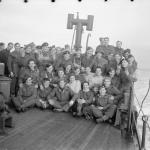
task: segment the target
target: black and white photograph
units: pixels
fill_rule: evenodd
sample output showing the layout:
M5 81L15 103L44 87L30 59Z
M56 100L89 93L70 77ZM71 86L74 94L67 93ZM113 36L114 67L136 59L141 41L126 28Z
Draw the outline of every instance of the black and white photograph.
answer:
M0 0L0 150L150 150L150 0Z

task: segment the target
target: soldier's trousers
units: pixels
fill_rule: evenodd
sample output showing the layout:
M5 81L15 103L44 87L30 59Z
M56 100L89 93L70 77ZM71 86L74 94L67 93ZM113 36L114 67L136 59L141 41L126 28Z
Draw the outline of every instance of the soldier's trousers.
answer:
M16 96L18 92L19 87L18 82L18 77L13 77L11 81L10 92L11 94Z
M70 107L69 108L69 103L67 101L63 102L60 102L54 99L49 99L48 101L50 105L57 109L61 109L66 112L68 111Z
M115 113L116 109L116 105L112 105L105 110L101 110L96 107L92 106L91 109L94 117L97 118L103 117L105 115L108 119L113 117Z
M14 98L13 97L12 101L16 109L19 110L21 108L26 108L36 106L40 107L41 104L40 103L38 99L36 98L31 99L26 101L24 101L18 97Z

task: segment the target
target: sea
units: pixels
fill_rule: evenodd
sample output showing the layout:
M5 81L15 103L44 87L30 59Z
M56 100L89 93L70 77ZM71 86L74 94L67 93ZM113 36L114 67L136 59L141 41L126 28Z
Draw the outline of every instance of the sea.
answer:
M145 96L146 96L146 100L145 98L142 108L143 113L141 112L140 112L137 122L138 130L139 128L140 137L142 137L142 131L143 123L142 118L143 114L148 116L148 119L146 131L146 139L145 143L146 147L146 150L150 150L150 91L147 96L146 95L146 94L148 91L149 86L150 82L150 69L138 69L137 72L137 76L138 80L139 81L135 82L134 87L134 101L138 111L138 113L141 106L143 100ZM149 124L149 128L148 126Z

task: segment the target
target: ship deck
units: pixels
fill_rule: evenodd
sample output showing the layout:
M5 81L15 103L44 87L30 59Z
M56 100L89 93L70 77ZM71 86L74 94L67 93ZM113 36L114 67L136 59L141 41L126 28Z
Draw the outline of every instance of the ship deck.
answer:
M8 129L8 136L0 136L0 150L137 150L137 149L133 142L123 139L119 130L115 128L111 125L105 123L97 124L92 121L81 118L76 118L71 116L70 114L54 112L47 110L42 111L37 109L33 109L23 113L18 113L20 114L14 112L12 113L15 124L15 129Z

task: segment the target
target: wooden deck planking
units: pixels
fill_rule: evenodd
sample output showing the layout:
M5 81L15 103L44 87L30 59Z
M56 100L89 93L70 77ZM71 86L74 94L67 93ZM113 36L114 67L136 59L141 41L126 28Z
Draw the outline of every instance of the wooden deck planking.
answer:
M130 143L121 138L120 131L111 126L107 124L98 124L98 125L91 121L86 120L82 118L73 118L70 114L62 113L56 113L48 111L42 111L35 109L36 110L31 110L27 112L19 114L15 113L13 115L16 122L16 128L10 131L8 137L0 137L0 148L11 150L135 150L133 143Z

